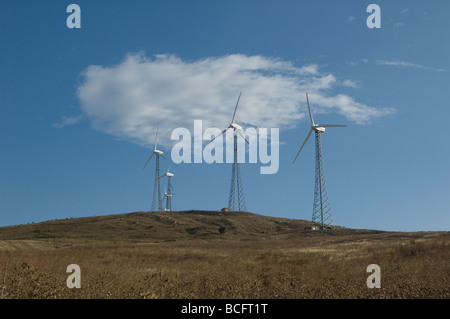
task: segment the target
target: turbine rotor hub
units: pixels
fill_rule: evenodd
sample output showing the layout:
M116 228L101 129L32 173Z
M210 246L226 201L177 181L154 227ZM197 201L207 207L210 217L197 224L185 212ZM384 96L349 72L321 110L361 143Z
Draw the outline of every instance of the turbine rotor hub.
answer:
M230 128L235 128L233 129L241 130L242 128L240 125L233 123L230 125Z

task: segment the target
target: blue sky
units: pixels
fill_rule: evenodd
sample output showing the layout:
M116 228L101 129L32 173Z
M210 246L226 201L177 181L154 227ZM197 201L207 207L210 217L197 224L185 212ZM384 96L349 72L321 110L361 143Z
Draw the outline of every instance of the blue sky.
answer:
M450 230L450 154L449 150L450 128L450 76L449 1L83 1L2 1L0 5L0 148L0 227L55 219L150 210L153 191L154 163L141 170L151 152L156 125L160 125L163 152L170 156L170 132L176 127L188 126L192 119L202 119L221 129L229 123L239 91L243 91L236 121L244 126L280 127L280 168L275 175L259 175L260 164L241 164L243 184L248 211L264 215L311 220L314 180L314 143L310 140L293 166L293 160L310 127L304 95L308 89L315 122L345 124L347 128L330 128L321 136L328 192L335 224L355 228L407 231ZM227 205L231 164L172 164L174 195L172 206L176 210L217 210ZM381 29L368 29L366 6L375 2L381 7ZM81 7L81 29L68 29L66 7L73 2ZM169 162L161 161L161 170L165 169Z

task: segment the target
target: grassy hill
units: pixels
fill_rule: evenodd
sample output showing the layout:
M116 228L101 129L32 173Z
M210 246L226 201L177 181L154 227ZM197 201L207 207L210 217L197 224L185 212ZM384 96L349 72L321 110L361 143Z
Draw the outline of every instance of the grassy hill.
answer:
M23 240L46 239L127 241L164 241L194 239L236 239L241 240L287 238L303 236L311 236L317 233L304 229L311 225L310 221L264 216L247 212L193 211L172 211L170 212L137 212L122 214L55 220L23 225L4 227L0 227L0 240ZM354 233L359 231L337 227L332 233Z
M450 267L450 232L427 232L407 233L349 229L338 227L331 231L308 231L309 221L264 216L245 212L194 211L177 211L173 212L143 212L58 220L0 228L0 289L3 298L93 298L97 299L118 298L217 298L221 299L232 298L291 298L450 298L450 277L446 276ZM66 282L68 277L67 266L75 263L81 267L82 285L81 289L68 289ZM382 288L369 290L366 283L368 277L367 266L375 263L381 267Z

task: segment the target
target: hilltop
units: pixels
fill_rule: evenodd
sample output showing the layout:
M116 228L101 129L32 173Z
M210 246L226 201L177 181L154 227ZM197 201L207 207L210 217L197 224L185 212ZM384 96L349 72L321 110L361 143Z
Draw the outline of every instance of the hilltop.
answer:
M136 212L121 214L54 220L37 223L4 227L0 227L0 240L70 239L75 240L126 241L166 241L196 239L229 239L240 240L263 239L292 238L315 235L319 232L306 230L312 225L310 221L266 216L245 212L199 211L190 211L150 212ZM353 230L340 227L336 227L331 233L348 234L374 232L374 231Z

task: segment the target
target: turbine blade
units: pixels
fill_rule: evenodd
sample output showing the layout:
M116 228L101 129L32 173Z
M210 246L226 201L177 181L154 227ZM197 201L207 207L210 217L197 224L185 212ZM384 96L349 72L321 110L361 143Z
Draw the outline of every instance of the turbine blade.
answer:
M158 124L156 135L155 137L154 150L156 150L157 142L157 138L159 129L159 125Z
M297 154L293 162L294 164L296 160L304 146L311 135L311 134L313 130L314 129L311 129L308 134L300 149Z
M310 107L309 103L308 94L306 93L307 104L310 118L312 125L314 125L314 123Z
M159 177L158 178L158 179L162 178L166 176L166 174L163 175Z
M170 163L166 172L166 175L169 171L172 163Z
M167 159L164 155L160 154L159 156L160 156L165 159L167 160Z
M347 127L347 125L343 125L331 124L320 124L317 126L324 127Z
M236 132L244 139L247 144L249 144L248 140L247 140L243 134L239 131Z
M155 153L153 152L151 156L150 156L148 160L144 166L143 169L145 169L145 168Z
M210 142L214 141L216 138L224 134L228 129L227 127L226 129L225 129L219 134L213 138Z
M235 108L232 120L231 124L232 123L234 123L236 112L238 105L242 92L240 92Z

